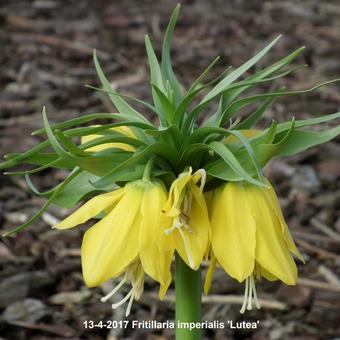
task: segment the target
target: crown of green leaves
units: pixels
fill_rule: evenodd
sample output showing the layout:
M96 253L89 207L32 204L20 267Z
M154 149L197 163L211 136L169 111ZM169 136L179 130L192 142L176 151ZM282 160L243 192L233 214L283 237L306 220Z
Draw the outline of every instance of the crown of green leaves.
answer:
M47 201L41 209L25 223L5 235L12 235L25 228L37 219L46 209L52 203L68 208L96 193L111 190L127 182L142 178L146 165L151 158L153 160L152 177L160 179L168 187L178 174L189 166L195 169L204 168L208 174L206 190L217 187L225 181L246 181L255 185L264 186L261 170L272 157L293 155L314 146L328 141L339 134L340 126L320 132L306 130L301 128L340 118L340 112L316 118L278 123L273 120L269 127L250 138L245 136L243 130L252 129L276 98L304 94L315 90L322 86L337 82L338 78L304 90L292 91L280 89L276 91L246 96L247 91L259 85L273 82L288 75L306 65L290 66L305 48L299 48L273 64L249 76L243 75L262 59L278 41L280 36L275 39L244 64L235 69L231 68L215 79L206 81L210 71L220 58L214 59L186 91L178 81L173 71L170 56L170 44L180 8L179 4L173 12L165 33L160 63L157 58L149 37L145 35L145 44L150 68L153 103L148 103L138 99L119 94L113 90L101 67L95 51L93 56L95 68L103 88L88 87L107 93L117 113L98 113L86 115L54 124L49 123L45 108L43 110L43 128L32 132L33 135L46 135L45 140L26 152L6 154L6 161L0 164L0 169L12 168L22 163L37 166L32 169L24 171L6 172L7 175L24 175L28 185L35 194L46 197ZM46 192L39 192L28 177L48 168L66 169L71 172L64 181ZM107 148L100 151L88 151L90 147L113 142L128 144L134 147L134 151L127 151L117 148ZM255 104L256 108L250 115L242 120L235 118L240 111ZM79 145L75 144L75 137L94 135L98 137ZM136 139L111 128L125 126L130 128ZM147 115L143 115L131 106L132 101L141 104L147 110ZM97 120L105 120L102 125L82 126ZM157 124L153 124L149 118L153 115L157 117ZM225 138L233 135L232 142L226 143ZM210 108L213 102L217 103L215 111Z

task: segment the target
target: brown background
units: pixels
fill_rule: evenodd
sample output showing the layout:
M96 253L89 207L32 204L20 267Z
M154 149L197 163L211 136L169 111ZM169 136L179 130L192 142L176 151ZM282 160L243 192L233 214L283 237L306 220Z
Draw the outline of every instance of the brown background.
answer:
M91 56L95 47L107 75L120 92L149 100L149 79L143 40L146 33L151 35L158 52L169 15L176 2L170 1L82 1L19 1L0 1L0 154L27 149L38 142L38 138L29 136L29 132L41 126L41 107L46 104L51 121L58 121L88 113L113 111L102 95L85 88L84 84L98 85ZM276 185L285 214L300 249L308 261L305 266L299 264L301 281L296 287L264 282L258 285L258 292L263 299L279 301L284 310L263 308L240 317L239 306L222 301L231 294L241 295L244 287L230 280L221 270L216 273L212 293L221 296L205 305L205 320L261 320L258 330L219 330L205 332L206 339L334 339L339 336L340 312L339 296L340 192L339 144L333 141L298 156L274 161L267 167L266 174ZM217 54L222 60L214 72L215 76L229 65L238 66L278 34L283 33L284 37L260 65L266 65L304 44L308 48L298 62L310 64L308 69L277 83L270 90L282 85L292 89L307 88L317 83L340 76L340 5L338 1L307 0L303 1L184 1L173 44L173 64L182 82L187 86ZM110 286L89 290L84 287L80 271L79 248L84 227L68 232L50 231L50 225L57 219L67 215L67 211L52 207L41 220L15 238L1 239L0 244L0 335L6 339L162 339L172 339L172 331L118 330L85 330L83 320L123 319L124 308L112 312L109 304L102 304L99 299ZM337 112L340 106L339 86L334 85L309 95L278 100L262 121L264 126L274 118L280 122L294 115L297 119ZM30 192L22 178L11 178L0 175L0 227L2 231L24 222L44 201ZM154 297L155 285L147 280L143 299L134 305L131 319L173 320L174 315L173 303L159 302ZM42 191L53 186L66 174L47 171L33 180ZM174 292L171 288L167 294L170 299Z

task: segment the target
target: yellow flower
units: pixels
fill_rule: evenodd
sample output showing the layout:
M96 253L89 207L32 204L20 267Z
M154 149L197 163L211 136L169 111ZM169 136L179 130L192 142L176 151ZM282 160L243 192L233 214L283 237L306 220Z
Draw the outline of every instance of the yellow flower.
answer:
M116 304L112 305L114 309L129 299L127 315L130 311L132 302L140 297L144 284L144 273L160 283L159 295L162 300L171 282L171 275L170 268L174 250L169 249L163 252L157 243L166 237L163 231L171 225L171 220L161 212L167 198L167 194L161 183L145 180L139 180L126 184L123 188L94 197L67 218L56 225L56 229L67 229L83 223L103 212L105 216L85 233L81 249L82 267L85 284L90 287L98 286L111 278L117 277L125 272L125 276L119 285L107 296L101 300L105 301L113 295L126 281L132 283L132 288L125 298Z
M253 129L247 129L245 130L238 130L245 138L250 139L257 136L263 132L261 130ZM224 139L224 143L227 144L233 143L239 141L237 137L232 135L230 135Z
M130 152L136 151L134 147L128 144L124 143L104 143L106 144L101 144L91 147L87 148L86 151L98 152L109 148L114 148L121 149L125 151L132 151ZM128 137L132 138L136 138L132 131L129 127L125 126L118 126L120 127L115 127L110 130L118 132ZM81 137L81 144L84 144L91 141L96 139L102 137L101 135L94 134L92 135L86 135ZM100 126L98 125L93 125L93 127Z
M163 209L166 215L172 218L173 222L171 228L167 229L168 240L165 240L164 248L173 246L188 266L195 270L197 270L202 261L204 255L207 249L209 238L210 226L207 208L203 193L203 189L206 175L204 170L200 169L193 174L191 167L188 171L181 173L177 179L172 184L169 193L169 197L167 202ZM197 185L200 181L200 186Z
M205 287L205 292L209 289L212 275L217 261L228 274L240 282L246 280L245 302L241 309L243 313L245 308L252 309L252 296L258 307L255 288L255 279L263 277L269 280L279 279L289 285L295 285L297 280L297 269L292 254L304 261L296 247L283 217L277 197L274 190L267 180L267 188L258 187L244 182L230 182L215 191L211 205L211 219L212 233L211 238L212 260Z

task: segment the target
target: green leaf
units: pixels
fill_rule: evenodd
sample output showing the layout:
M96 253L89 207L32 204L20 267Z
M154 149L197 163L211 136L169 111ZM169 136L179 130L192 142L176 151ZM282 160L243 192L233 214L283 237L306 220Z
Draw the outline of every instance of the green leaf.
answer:
M133 108L114 91L110 83L106 77L101 67L98 59L96 53L94 49L93 57L96 70L98 76L105 90L112 92L112 94L109 94L109 98L110 98L113 104L120 113L125 113L139 118L145 121L145 117L144 117L137 111Z
M170 52L170 46L173 34L174 29L180 10L180 5L178 4L175 8L170 18L168 26L166 30L163 42L161 68L163 76L164 81L169 81L169 82L174 93L176 104L180 101L182 97L181 90L181 86L178 81L173 71L171 63Z
M252 81L255 81L265 79L271 81L284 77L297 70L307 65L300 65L295 67L280 74L274 76L270 78L266 78L269 76L280 70L284 67L290 64L305 48L301 47L291 53L287 56L266 68L249 77L244 80L245 86L236 88L232 91L228 91L223 97L223 101L224 100L222 112L226 107L229 104L237 97L242 93L253 86Z
M262 116L263 114L273 102L274 98L272 97L268 97L263 103L263 104L258 107L251 115L235 126L235 129L241 130L242 129L251 129L257 122Z
M209 147L220 156L227 165L237 174L244 180L255 185L265 187L263 186L267 186L264 183L257 180L251 177L244 169L235 156L227 147L227 146L219 142L213 142L209 144Z
M157 58L148 35L145 35L145 44L150 68L151 78L151 83L154 84L164 97L165 89L161 69L158 62ZM162 112L163 107L159 99L159 95L152 85L152 91L153 101L156 108L158 112ZM163 116L164 115L160 115L160 119L162 126L166 122Z
M143 120L142 122L139 118L126 114L110 113L95 113L97 114L82 115L84 116L74 118L66 121L53 124L50 125L52 130L69 128L74 126L100 119L112 119L123 120L123 122L115 123L114 127L115 126L120 126L124 125L128 126L133 124L131 123L137 123L133 126L138 126L148 128L155 128L151 123L147 123ZM45 129L41 128L31 133L33 135L40 135L45 133ZM87 128L93 128L92 126Z
M55 130L55 134L58 139L73 155L80 156L88 156L88 152L84 151L76 146L76 145L72 143L72 141L65 136L60 130Z
M189 114L185 121L184 128L183 126L183 131L190 131L190 127L201 112L209 105L209 101L195 107ZM271 81L277 77L276 77L247 81L241 81L237 83L230 85L223 93L225 94L239 88L242 88L248 85L252 85L253 86L257 84L265 83ZM208 118L204 123L205 126L211 126L216 127L221 125L221 117L226 115L227 111L232 104L230 104L222 113L218 110L215 114ZM228 115L225 119L230 118ZM259 99L255 101L260 101L261 97ZM268 96L272 95L271 92ZM213 97L210 101L214 99Z
M292 135L294 130L295 123L294 120L290 123L290 128L278 142L274 144L263 144L262 142L266 143L272 139L276 129L276 125L274 122L270 128L260 136L250 140L250 143L254 152L257 163L260 168L263 168L271 158L275 156L283 145L288 142ZM224 160L217 160L206 166L206 170L209 175L227 181L236 181L245 180L242 174L233 170ZM255 176L256 171L247 151L245 148L240 146L240 148L233 151L235 157L242 166L245 172L250 176Z
M248 139L243 136L239 131L235 130L229 130L229 133L237 138L245 149L247 151L248 155L256 170L257 176L262 182L264 181L263 176L261 170L261 168L258 163L257 160L256 156L251 144L249 143Z
M59 184L53 188L50 189L44 192L39 191L35 186L31 180L28 173L27 175L26 173L25 178L26 182L31 191L35 194L39 196L43 196L48 197L52 195L54 191L56 191L60 185L61 184Z
M3 169L16 166L19 162L49 147L50 145L49 141L45 141L38 144L31 149L23 153L21 153L17 156L16 157L0 163L0 169Z
M333 120L340 118L340 112L339 112L319 117L309 119L301 120L296 121L295 124L296 128L297 128L314 125ZM277 125L277 134L278 134L290 128L290 122L285 122Z
M187 93L188 94L189 94L196 90L197 86L199 86L199 85L209 73L210 71L216 64L219 61L220 57L221 56L217 56L204 70L200 75L192 84Z
M48 153L44 152L46 153L37 153L27 157L25 159L22 163L25 163L33 165L43 165L55 162L54 167L64 169L70 169L74 167L71 167L58 156L57 154L53 153ZM22 154L20 153L13 153L7 155L8 160L9 159L14 159Z
M58 158L52 161L46 163L46 162L39 167L28 170L20 171L16 171L4 172L4 175L14 176L23 175L27 175L37 173L46 169L51 168L62 168L70 170L74 168L75 167L71 166L65 162L59 157ZM66 164L62 167L61 164ZM26 163L28 163L27 160Z
M229 105L226 109L222 114L221 120L221 124L226 123L230 118L234 116L236 112L237 112L244 107L262 100L265 100L269 98L273 98L285 96L293 96L308 93L314 91L319 88L330 84L335 83L340 81L340 79L333 79L335 80L328 81L320 84L308 89L303 90L289 91L278 91L257 95L251 96L235 101Z
M152 88L153 88L155 97L156 97L159 104L159 106L164 114L164 120L167 125L168 125L172 124L173 118L175 111L175 107L173 103L169 101L167 97L155 84L151 84Z
M160 114L158 110L152 105L144 101L137 98L131 96L125 95L108 90L99 88L91 85L86 85L84 86L90 89L108 94L109 94L130 100L140 104L148 109L148 111L154 112L156 115L160 116ZM145 117L141 114L138 117L134 115L128 114L130 113L125 113L126 116L134 117L130 120L134 121L138 121L145 122L149 124L151 124L151 122Z
M45 202L41 209L38 210L29 220L17 227L12 230L5 232L2 236L4 237L11 236L21 231L26 228L33 223L43 214L54 199L68 184L72 179L76 177L80 174L82 170L78 169L74 169L76 170L70 174L60 185L53 193L49 199Z
M202 100L200 104L209 101L213 98L220 94L233 82L259 61L264 55L268 53L271 48L277 43L281 36L278 36L269 44L265 47L258 53L252 58L242 65L229 74L214 87Z
M294 155L312 147L318 145L325 143L329 141L334 138L340 134L340 126L324 131L317 132L313 131L295 130L292 134L288 141L281 146L279 150L276 154L276 156L289 156ZM279 139L281 134L279 134L278 137Z
M199 92L215 83L217 79L214 79L208 83L200 86L199 85L203 80L211 69L217 62L220 58L221 57L218 57L214 59L202 73L193 83L187 93L183 98L176 109L175 113L174 114L174 119L173 121L175 125L181 126L183 120L183 116L189 105Z
M102 188L112 183L117 181L124 172L132 166L141 160L145 165L145 157L152 156L156 155L163 158L170 164L174 164L178 161L179 157L177 150L165 143L158 142L143 148L138 149L133 156L124 162L118 165L111 170L107 173L99 180L91 184L97 188Z
M151 82L155 84L164 94L165 90L165 89L162 76L161 69L158 62L157 58L148 35L145 35L145 44L147 52L151 75Z
M122 158L131 157L131 153L127 152L117 152L113 153L112 150L108 155L108 152L99 152L93 155L86 157L80 157L76 155L72 154L71 150L66 151L59 143L55 137L49 125L46 113L45 106L43 112L43 116L44 126L50 142L53 148L60 157L64 160L74 165L74 167L79 167L84 170L88 171L96 175L100 176L107 172L107 169L112 169L112 167L116 162L120 162Z
M179 129L176 125L169 125L171 126L165 128L161 128L157 130L144 130L147 135L150 135L154 137L158 141L163 142L169 145L176 147L176 149L179 149L183 142L183 137Z
M90 183L99 179L99 177L88 172L84 171L76 177L60 192L55 197L51 202L55 204L64 208L71 208L90 194L99 193L105 191L107 192L112 191L118 187L114 184L102 190L97 190L99 189L93 187Z

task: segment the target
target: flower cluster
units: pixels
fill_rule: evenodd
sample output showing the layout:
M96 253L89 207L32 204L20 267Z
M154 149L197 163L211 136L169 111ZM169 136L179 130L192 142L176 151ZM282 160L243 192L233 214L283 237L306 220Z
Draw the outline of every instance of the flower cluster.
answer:
M4 235L13 235L33 223L53 203L65 208L76 207L79 202L86 202L70 216L56 225L55 229L69 229L96 217L98 221L85 232L81 249L82 267L85 283L90 287L95 287L110 279L121 277L120 283L102 300L106 301L127 282L131 288L122 300L112 306L116 308L126 302L128 315L133 301L142 296L145 274L160 284L159 297L163 298L171 282L171 265L175 253L193 271L198 271L204 258L210 262L204 286L205 292L209 290L216 265L220 266L229 276L245 284L245 298L240 312L259 306L254 283L262 278L281 281L292 286L297 282L297 270L293 256L303 260L293 241L283 216L275 191L263 174L263 169L272 158L293 155L330 140L340 133L340 125L323 131L308 131L306 127L340 118L339 112L310 119L281 122L272 121L265 129L254 127L276 99L285 96L301 95L338 80L333 80L308 89L291 91L279 89L253 95L258 85L271 83L270 89L276 89L275 81L303 67L291 65L304 49L300 48L267 67L250 74L251 69L267 54L280 38L275 39L242 65L208 81L207 76L219 59L214 59L187 90L180 84L172 68L170 56L170 44L180 8L178 5L172 13L164 38L160 63L148 36L145 41L151 76L152 103L119 94L113 90L94 51L94 64L102 87L92 89L107 93L115 109L114 113L98 113L85 115L51 125L44 107L43 112L43 127L31 134L47 137L27 152L8 154L0 165L1 170L24 164L31 167L26 170L6 172L7 175L24 175L28 185L34 193L48 199L43 207L27 221ZM31 181L31 176L49 168L66 170L69 174L64 181L46 192L40 192ZM131 103L136 101L146 109L144 113L137 111ZM251 113L245 117L243 109Z
M303 260L293 241L284 219L274 190L267 180L263 188L244 182L229 182L214 190L204 193L206 174L205 169L200 169L195 172L190 168L183 172L172 182L169 192L161 181L147 178L127 183L124 187L94 197L67 218L56 225L56 229L68 229L83 223L103 212L104 217L85 233L81 249L83 276L87 286L92 287L99 285L111 278L123 275L121 282L101 301L107 301L126 281L133 286L128 294L119 302L112 305L114 309L129 300L126 313L129 314L133 299L138 300L143 290L145 273L160 284L159 297L163 298L171 282L171 274L170 267L175 250L185 263L195 271L199 268L205 255L209 256L211 263L206 279L205 292L209 290L216 262L233 278L246 283L244 303L241 309L242 314L246 309L252 309L253 300L259 309L255 286L255 281L263 277L269 280L280 280L289 285L296 285L297 269L292 254Z

